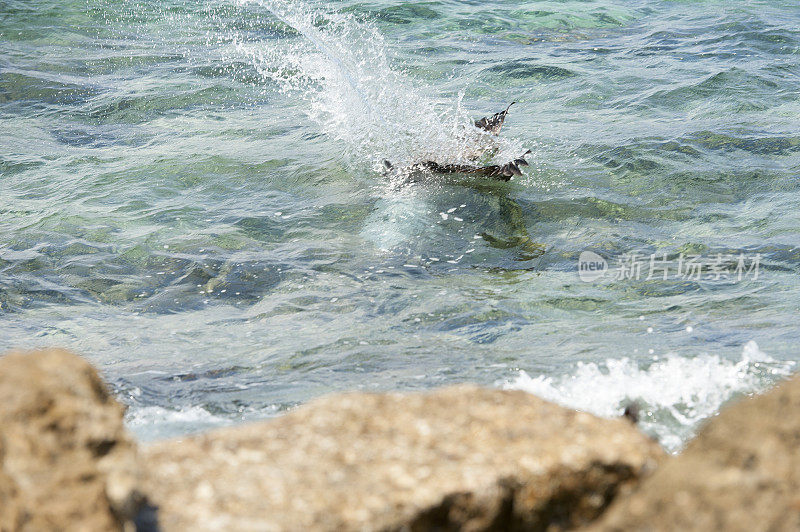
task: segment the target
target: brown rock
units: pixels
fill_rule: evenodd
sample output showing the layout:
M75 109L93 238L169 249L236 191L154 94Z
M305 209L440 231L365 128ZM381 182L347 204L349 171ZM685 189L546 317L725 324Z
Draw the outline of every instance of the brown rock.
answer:
M148 490L164 530L427 530L432 528L474 530L569 528L595 519L619 490L631 484L663 457L662 449L624 420L607 420L563 408L522 392L490 390L462 385L426 394L346 394L320 399L272 421L214 431L200 436L158 443L143 451L150 475Z
M28 530L93 531L133 529L131 519L138 506L135 447L122 424L123 408L111 397L94 369L84 360L64 350L51 349L27 353L13 353L0 358L0 531Z
M680 455L667 461L630 497L618 500L593 529L611 531L659 530L800 531L800 375L761 396L745 399L723 410L721 414L706 425Z

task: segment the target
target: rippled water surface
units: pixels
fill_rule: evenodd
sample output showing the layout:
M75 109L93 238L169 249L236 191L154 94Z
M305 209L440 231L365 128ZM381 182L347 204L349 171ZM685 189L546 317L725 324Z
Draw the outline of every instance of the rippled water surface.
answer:
M764 388L790 372L798 355L800 296L800 6L790 1L405 1L250 1L0 0L0 348L61 345L82 353L99 366L129 408L129 425L145 440L278 413L324 393L341 390L417 390L463 381L522 389L603 415L617 415L630 399L644 404L643 426L673 450L730 397ZM427 160L466 162L474 143L496 143L495 163L532 149L525 175L505 184L465 177L410 180L380 172L383 158L401 166ZM758 275L647 278L651 254L735 265L739 257L759 262ZM503 109L516 100L498 140L475 134L471 120ZM578 257L586 249L608 260L608 274L589 283L578 278ZM616 265L635 254L642 259L642 276L616 279Z

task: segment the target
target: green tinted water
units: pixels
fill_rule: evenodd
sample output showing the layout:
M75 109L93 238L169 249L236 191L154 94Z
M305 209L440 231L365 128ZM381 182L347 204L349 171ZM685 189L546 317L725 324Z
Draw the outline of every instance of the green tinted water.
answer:
M130 425L145 439L276 413L320 394L343 389L423 389L459 381L517 387L605 415L615 415L630 398L645 403L645 427L673 448L729 397L770 385L797 361L800 244L799 9L794 2L567 1L563 2L165 2L4 0L0 10L0 348L59 345L77 350L99 365L130 408ZM503 185L462 181L391 183L376 170L384 157L403 164L421 157L459 158L451 124L498 111L516 100L502 133L509 150L532 149L525 176ZM721 254L732 269L738 257L759 258L759 278L646 279L651 253L677 261L681 253L711 263ZM577 259L584 249L600 254L613 270L592 283L579 280ZM613 279L618 261L635 253L644 259L641 279Z

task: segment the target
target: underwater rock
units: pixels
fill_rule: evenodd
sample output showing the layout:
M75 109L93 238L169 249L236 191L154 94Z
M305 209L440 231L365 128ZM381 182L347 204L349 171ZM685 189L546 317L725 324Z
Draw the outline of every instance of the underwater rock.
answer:
M592 530L614 531L657 530L740 530L745 531L800 530L800 375L762 395L742 400L724 409L719 416L710 420L680 455L667 461L629 497L618 499Z
M136 445L123 427L123 407L112 398L95 370L86 361L66 351L50 349L26 353L13 353L0 357L0 531L43 530L134 530L133 519L141 500L138 491Z
M564 529L582 525L597 517L615 496L653 468L664 455L660 447L622 419L609 420L564 408L522 392L491 390L466 385L441 389L430 393L344 394L321 398L271 421L220 429L201 435L156 443L142 450L148 475L146 492L157 507L161 530L417 530L440 529L491 530L515 528Z

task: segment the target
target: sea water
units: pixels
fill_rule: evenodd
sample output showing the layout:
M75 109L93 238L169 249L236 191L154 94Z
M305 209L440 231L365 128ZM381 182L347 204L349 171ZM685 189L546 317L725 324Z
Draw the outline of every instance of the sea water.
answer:
M128 409L127 424L144 441L275 415L323 394L345 390L425 390L462 381L525 391L604 416L618 416L630 401L642 405L642 427L674 451L730 399L763 390L792 372L798 359L800 278L800 6L790 1L472 1L148 0L0 0L0 349L56 345L76 350L97 365ZM410 179L382 172L384 159L401 168L416 162L469 163L476 147L489 143L494 149L481 163L502 163L532 149L524 175L504 184L471 179ZM480 134L471 123L514 102L499 138Z

